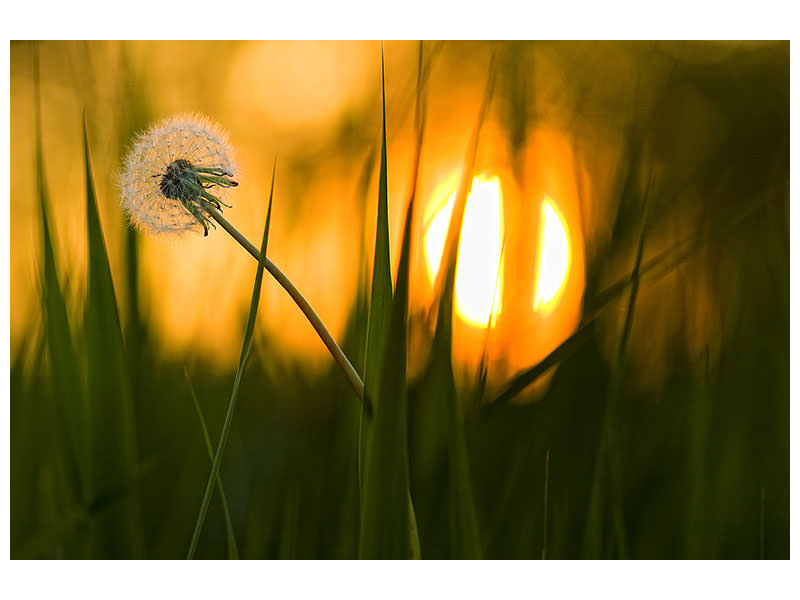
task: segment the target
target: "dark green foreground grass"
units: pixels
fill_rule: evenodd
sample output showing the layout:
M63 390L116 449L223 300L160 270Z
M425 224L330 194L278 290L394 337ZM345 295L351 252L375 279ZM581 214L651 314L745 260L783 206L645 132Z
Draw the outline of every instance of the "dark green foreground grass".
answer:
M477 404L475 391L454 380L450 362L450 302L441 302L430 362L420 379L408 381L405 370L409 235L401 248L389 248L387 203L408 201L387 197L385 129L379 167L377 230L373 281L363 281L341 345L366 380L365 409L332 361L330 373L311 379L300 370L275 374L270 361L281 349L266 338L243 370L227 446L195 553L196 558L356 558L420 556L434 558L789 558L789 366L788 171L784 169L789 147L767 140L775 131L754 129L738 136L762 152L754 158L746 147L724 149L698 178L726 182L723 195L731 204L708 221L708 234L655 265L636 259L631 278L605 296L596 274L603 257L588 260L584 322L575 338L552 357L559 367L543 399L534 405ZM96 203L115 201L94 196L90 148L85 149L89 272L84 321L69 322L62 274L56 272L51 236L54 198L46 190L46 160L36 139L43 239L42 290L43 335L29 337L11 364L11 558L181 558L186 556L231 394L235 373L217 376L205 365L159 360L158 344L132 302L121 319L115 298L126 288L137 298L136 235L131 232L125 285L112 281ZM699 367L677 352L659 389L637 394L636 372L628 360L628 330L635 319L637 294L663 269L676 269L702 247L735 258L740 286L724 308L738 315L723 340L717 361ZM622 199L611 249L648 243L645 224L664 216L641 195ZM595 313L615 308L628 315L611 364L601 353ZM416 97L417 159L424 146L425 68L420 60ZM446 253L442 289L453 291L454 249ZM466 126L475 130L465 165L479 144L483 113ZM147 110L135 105L127 108L132 130L139 128ZM402 253L394 290L389 267L393 253ZM492 64L484 104L491 103L497 65ZM731 174L729 165L750 164ZM733 99L723 106L740 111Z

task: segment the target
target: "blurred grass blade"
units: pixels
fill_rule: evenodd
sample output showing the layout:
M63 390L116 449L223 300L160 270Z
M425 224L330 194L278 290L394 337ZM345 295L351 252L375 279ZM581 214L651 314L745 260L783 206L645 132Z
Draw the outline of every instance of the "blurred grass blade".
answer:
M550 459L550 452L548 448L545 457L545 475L544 482L543 505L543 523L542 546L542 552L541 557L543 561L547 559L549 512L549 481Z
M763 561L765 557L764 548L764 542L765 538L764 531L764 513L766 494L766 490L762 486L761 491L759 521L759 559Z
M363 473L366 462L366 454L370 445L373 412L377 401L379 388L379 374L382 363L385 342L391 316L392 288L389 244L386 127L385 78L382 49L381 55L382 97L382 132L376 231L372 281L369 306L365 355L364 385L365 393L361 409L361 419L359 437L359 481L363 488Z
M449 473L450 528L450 552L453 559L476 559L482 556L480 536L472 489L469 461L463 424L457 397L452 366L452 314L456 264L460 234L467 198L470 193L481 129L488 113L496 78L496 63L493 55L490 65L483 101L467 152L464 167L447 233L444 252L436 283L438 311L430 361L420 392L420 405L430 412L430 422L444 422L444 431L430 432L428 444L436 445L438 436L445 435L446 462ZM435 449L422 450L428 461L437 459ZM439 413L441 419L432 413Z
M592 299L587 300L582 324L575 332L538 363L532 366L510 379L501 393L485 407L489 410L513 399L548 370L570 357L591 337L593 323L600 313L625 292L633 283L632 275L627 275L601 291ZM732 231L738 227L747 224L747 218L768 203L763 201L756 201L733 213L720 218L706 230L662 252L641 265L638 276L639 280L653 282L666 275L686 261L700 249L720 235Z
M111 490L124 489L125 493L96 514L92 522L92 547L94 555L106 558L142 558L144 553L140 501L138 491L138 471L134 409L125 351L109 262L99 217L91 167L85 120L83 127L87 204L88 266L88 284L85 322L88 358L88 385L92 497L97 498L108 494Z
M712 537L710 529L707 525L709 518L708 496L707 483L710 479L710 472L708 466L710 432L715 415L714 407L716 394L715 379L710 370L708 353L706 353L706 365L704 377L700 379L689 400L690 406L687 425L688 443L687 461L688 481L687 489L688 503L686 535L686 559L699 559L709 556L712 545Z
M493 94L497 73L495 57L493 54L489 67L489 73L482 103L479 113L477 122L468 146L467 153L448 228L440 268L436 277L435 287L437 299L440 304L439 316L442 317L441 304L445 305L445 313L452 314L453 289L454 289L456 265L461 228L465 211L467 199L471 191L481 129L486 118Z
M414 507L410 492L410 489L407 494L407 500L409 524L409 545L410 543L409 555L411 559L418 560L422 558L421 553L421 549L418 526Z
M222 482L221 475L217 472L216 482L222 504L225 520L226 532L228 547L228 559L239 560L239 554L227 499ZM188 384L190 393L194 407L199 419L208 455L213 466L214 458L214 451L206 423L195 392L188 370L184 367L184 371Z
M406 368L407 349L406 344L410 241L413 203L407 210L396 288L391 309L391 318L382 368L378 378L380 400L375 405L373 432L369 439L364 476L359 547L359 557L369 559L400 559L412 557L412 507L409 494L408 421Z
M42 227L42 252L43 256L42 295L45 333L52 371L53 393L59 416L66 425L66 431L69 447L67 464L73 468L75 502L84 502L88 483L88 454L86 425L88 418L85 392L80 376L79 362L69 325L67 307L58 277L48 215L49 198L47 190L42 145L41 116L38 57L38 52L34 57L36 176Z
M616 355L612 367L602 428L595 461L586 527L585 542L592 558L600 558L602 550L602 525L603 517L601 487L604 470L602 465L607 464L611 486L612 517L620 558L626 559L628 555L627 538L624 528L622 504L621 461L617 425L617 414L628 344L632 327L646 237L648 229L647 208L647 190L645 190L643 223L631 278L632 284L623 327Z
M430 69L424 69L423 52L423 41L420 41L418 55L417 90L415 109L415 125L417 133L415 146L411 179L411 186L409 194L408 213L406 226L409 227L413 221L414 208L416 204L416 197L419 178L421 155L423 145L427 112L427 74ZM410 552L411 559L421 559L421 549L417 522L413 503L409 489L408 496ZM410 234L410 230L404 231L404 235Z
M193 559L196 550L209 505L213 486L219 472L221 461L230 431L237 401L242 376L250 351L260 297L263 274L261 263L265 260L271 216L277 160L277 156L274 163L267 212L260 251L260 259L256 269L256 274L242 350L224 423L201 504L187 555L187 559Z
M508 402L517 396L528 386L550 369L572 355L591 337L593 321L589 321L580 326L578 330L558 346L542 360L513 378L506 386L504 391L500 393L495 400L486 405L486 409L490 410L495 407Z
M450 534L450 557L457 559L477 559L482 557L480 536L472 490L469 462L462 419L459 408L451 362L451 340L448 327L437 325L431 352L431 360L420 389L420 405L438 413L441 417L430 414L434 422L443 423L443 431L430 432L430 435L445 436L443 449L445 456L441 455L438 450L428 450L426 460L445 461L449 476Z
M299 529L299 511L300 485L296 479L293 479L288 483L286 492L283 499L283 512L280 524L281 529L278 553L278 558L282 560L290 560L297 559L298 555Z

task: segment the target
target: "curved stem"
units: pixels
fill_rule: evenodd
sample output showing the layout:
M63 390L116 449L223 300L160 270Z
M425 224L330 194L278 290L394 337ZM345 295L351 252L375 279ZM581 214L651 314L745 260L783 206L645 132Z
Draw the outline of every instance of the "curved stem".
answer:
M284 288L306 317L343 371L359 399L363 402L364 394L364 383L340 347L335 341L317 314L303 295L283 272L273 263L268 258L264 258L260 265ZM253 257L260 262L259 251L232 225L216 210L210 206L206 208L217 223L224 229Z

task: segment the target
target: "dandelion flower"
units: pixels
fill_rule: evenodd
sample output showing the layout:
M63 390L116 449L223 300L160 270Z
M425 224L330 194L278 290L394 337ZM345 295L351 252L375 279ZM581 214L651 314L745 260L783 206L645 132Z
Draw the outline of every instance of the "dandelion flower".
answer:
M237 172L226 133L216 124L202 115L187 114L170 117L136 137L126 158L119 181L122 207L135 227L151 234L181 233L191 231L202 231L207 236L209 226L219 225L272 275L288 293L309 321L344 372L359 398L363 400L363 382L356 371L308 301L287 276L220 214L222 206L231 207L224 202L230 189L239 185L233 179ZM274 190L275 172L274 167L272 184Z
M233 178L237 170L232 157L233 152L226 133L215 123L203 115L185 114L168 118L138 136L125 160L120 182L122 206L134 226L148 233L159 234L173 232L202 231L207 236L209 225L216 227L210 219L213 215L212 209L221 210L222 206L231 207L224 202L230 188L239 185Z

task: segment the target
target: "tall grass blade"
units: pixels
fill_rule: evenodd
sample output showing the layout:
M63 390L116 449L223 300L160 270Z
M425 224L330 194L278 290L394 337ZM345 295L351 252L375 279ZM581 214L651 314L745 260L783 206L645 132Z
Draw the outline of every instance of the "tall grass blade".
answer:
M140 256L142 233L136 229L128 226L124 223L125 259L125 290L127 301L126 311L122 319L132 378L134 397L138 403L145 395L143 379L149 370L146 363L148 327L147 319L140 304L141 276ZM118 68L121 75L116 95L120 107L115 117L119 124L118 133L118 148L127 148L136 134L144 130L152 120L152 114L147 100L148 94L145 80L134 65L129 46L123 44L120 48Z
M21 348L11 359L9 389L9 473L11 484L9 491L9 508L12 516L9 526L10 558L14 559L31 557L29 553L25 553L26 542L37 529L38 514L28 508L35 506L37 470L31 468L31 457L35 457L40 447L39 438L28 433L34 430L39 418L40 411L37 403L33 401L36 396L33 383L24 370L25 357L33 353L44 354L44 348L37 352L35 346L44 346L40 336L29 336L21 342ZM41 364L41 359L36 359L33 364Z
M413 204L407 210L396 288L391 308L391 316L384 355L384 361L378 379L379 400L375 406L373 429L367 450L363 485L360 535L359 540L359 557L369 559L402 559L412 557L412 535L416 529L409 494L408 421L406 367L407 349L407 322L410 241Z
M138 467L136 433L132 395L126 356L107 252L99 217L91 167L85 121L83 131L87 199L88 283L85 320L88 360L88 403L92 498L98 499L114 492L114 500L97 510L92 523L92 548L95 556L106 558L141 558L144 553L140 501L138 491Z
M451 558L462 559L477 559L482 557L481 542L472 489L468 452L460 407L457 396L451 362L451 338L447 331L449 327L437 326L431 351L431 360L420 395L420 402L427 404L439 404L438 409L443 416L444 431L439 433L444 435L447 468L449 476L450 537L450 548Z
M509 380L500 394L491 402L487 404L487 408L509 402L551 368L562 362L574 354L591 336L594 322L604 309L631 287L633 280L629 274L605 288L587 301L582 324L575 332L538 363L524 370ZM757 201L733 213L720 218L705 231L666 250L641 265L638 276L640 281L653 282L666 275L689 259L696 252L717 237L748 223L747 219L768 202Z
M380 369L383 363L383 355L391 314L392 290L388 218L388 192L387 171L385 79L383 53L383 48L381 52L382 102L382 132L376 231L372 278L368 316L364 379L365 398L361 408L361 420L359 438L359 479L363 487L363 472L366 461L366 454L369 447L372 429L372 413L378 400Z
M435 286L439 303L439 318L443 315L440 304L445 304L445 313L452 314L453 291L454 287L457 256L461 230L467 199L471 191L480 133L484 122L487 117L497 75L494 54L489 67L489 73L482 103L479 113L477 123L469 143L463 171L456 194L454 205L447 232L441 263L443 267L438 270Z
M242 350L224 423L201 504L187 555L188 560L194 557L210 502L211 495L214 483L217 479L222 458L228 439L238 398L240 384L250 351L260 297L263 272L261 264L266 258L266 252L271 215L277 158L274 164L267 212L260 251L260 258L256 273Z
M542 546L542 552L541 556L542 560L547 560L548 538L549 512L549 482L550 460L550 452L548 448L546 452L545 461L545 474L544 485L543 508L543 523Z
M467 201L471 188L481 129L486 118L493 93L496 76L495 57L491 62L483 101L467 152L466 158L449 225L440 269L436 281L438 312L430 360L420 392L420 402L427 410L438 412L444 425L444 431L436 434L445 436L446 460L449 474L450 534L450 550L452 558L475 559L482 557L480 536L472 489L467 445L452 367L452 314L456 263L461 227ZM428 456L434 456L437 452L428 450ZM440 419L432 415L433 422Z
M699 381L689 400L689 407L687 429L687 469L688 473L687 496L688 510L686 532L686 559L701 559L710 555L710 529L708 525L708 483L710 479L709 462L709 441L712 423L714 419L715 377L711 372L708 353L706 353L706 361L705 376Z
M288 484L283 503L283 512L281 522L280 542L278 552L278 558L282 560L291 560L297 558L299 537L298 533L299 519L299 509L300 487L298 481L293 479Z
M227 499L222 482L221 475L217 472L216 482L222 504L225 520L227 542L228 544L228 558L234 560L239 560L239 554ZM191 398L200 423L208 455L213 466L214 459L214 450L203 414L196 395L188 370L185 368L184 373L188 383Z
M759 534L759 556L760 560L764 560L765 558L764 544L765 540L764 525L764 518L765 504L766 492L764 486L761 489L760 505Z
M41 110L38 57L38 52L34 57L36 175L42 231L42 298L45 334L52 372L53 394L59 416L64 421L69 446L67 463L74 469L73 478L75 501L84 502L88 483L88 448L86 442L86 425L88 418L85 392L80 376L80 366L69 324L66 302L58 277L48 215L49 196L47 189L42 146Z
M376 407L381 397L380 379L385 373L375 373L376 369L382 366L383 356L394 304L398 301L396 289L393 303L387 304L387 299L392 301L388 229L388 209L386 135L385 74L382 52L381 58L382 74L382 121L381 164L379 178L378 217L368 324L368 335L366 351L365 392L365 401L362 405L362 410L359 434L359 482L363 492L366 473L367 456L372 447L373 424L370 411ZM404 245L410 234L410 219L413 215L418 178L424 125L422 62L422 44L420 42L416 111L417 140L414 159L406 227L404 231ZM400 557L421 558L421 552L416 518L408 484L407 442L405 447L407 514L407 533L409 549L408 553L401 551ZM401 255L401 265L398 272L398 282L405 269L406 288L408 284L408 260L404 263ZM402 333L404 346L406 331L404 320ZM405 383L405 363L403 363L403 380ZM365 534L362 521L361 541ZM407 409L404 418L407 427ZM407 408L407 398L403 402ZM394 332L395 338L400 332ZM405 302L407 306L407 289Z
M568 338L537 364L532 366L510 380L506 385L504 390L493 401L485 406L488 411L512 400L546 372L571 356L590 338L593 331L593 319L582 325Z
M423 52L423 41L420 41L418 55L417 88L415 111L415 125L417 133L414 155L408 211L412 219L416 198L420 169L420 164L425 130L427 111L427 76L429 69L424 69ZM408 503L410 530L409 532L411 549L411 559L421 559L421 548L416 517L411 495L409 489L408 498Z
M595 462L586 529L586 538L592 558L600 558L602 538L602 522L603 516L601 492L601 481L604 472L603 465L607 463L611 487L612 519L620 558L627 558L628 552L622 512L621 460L618 435L616 430L618 405L625 368L625 362L640 281L640 274L646 236L648 229L646 191L643 224L631 277L632 284L623 327L617 351L612 368L602 429Z

